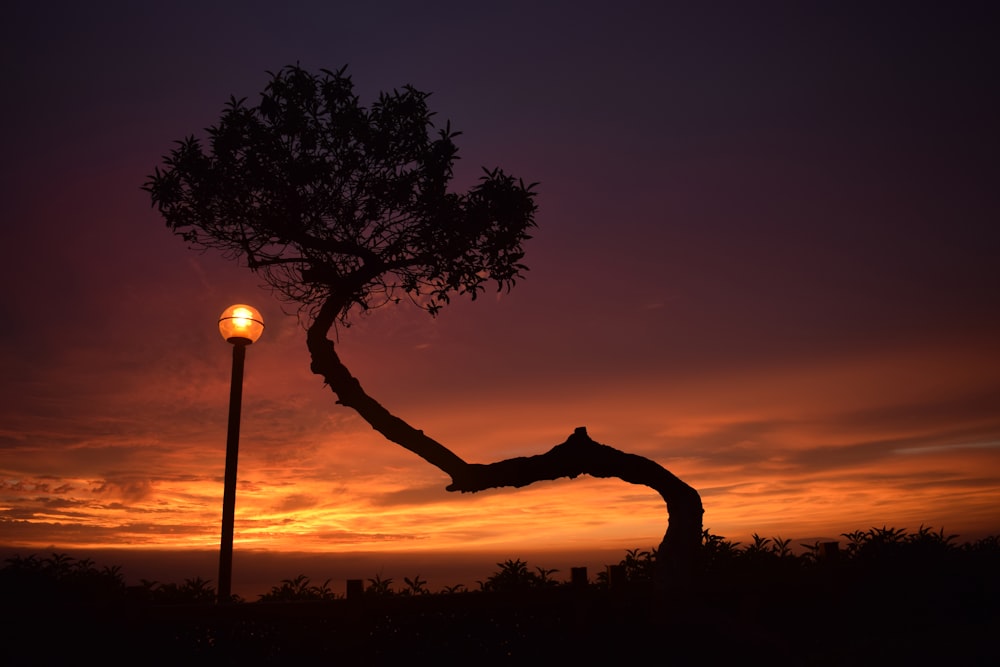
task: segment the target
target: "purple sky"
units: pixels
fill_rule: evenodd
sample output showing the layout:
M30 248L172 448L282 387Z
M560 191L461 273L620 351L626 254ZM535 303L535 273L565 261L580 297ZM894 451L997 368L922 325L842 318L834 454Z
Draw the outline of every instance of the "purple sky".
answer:
M269 326L248 357L240 504L243 536L256 549L456 548L463 545L511 549L643 547L659 541L666 517L643 490L591 480L465 498L448 495L440 472L371 434L310 375L302 330L245 269L188 250L166 230L139 187L174 141L214 123L230 93L255 101L270 71L297 62L308 69L348 66L363 100L407 83L433 93L430 106L462 132L457 187L467 186L484 166L499 166L539 185L538 232L527 247L528 278L509 295L450 306L436 321L404 309L380 312L341 334L342 355L373 396L471 461L542 452L583 424L598 441L657 459L704 494L707 528L737 538L757 532L806 538L885 524L915 529L923 523L970 535L1000 532L1000 192L997 9L990 3L715 3L692 10L683 3L509 2L500 4L371 2L353 9L327 2L17 3L0 26L5 76L0 213L4 243L0 338L0 543L27 548L212 548L221 490L229 353L213 328L218 313L232 302L252 302Z

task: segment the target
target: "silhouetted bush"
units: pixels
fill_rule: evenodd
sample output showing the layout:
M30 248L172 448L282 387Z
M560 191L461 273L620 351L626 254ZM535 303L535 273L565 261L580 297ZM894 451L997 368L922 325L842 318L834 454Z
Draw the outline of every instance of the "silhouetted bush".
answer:
M77 560L65 554L54 553L45 559L31 554L26 557L15 556L7 559L4 567L0 571L0 590L8 603L15 601L27 604L42 602L49 604L60 603L104 603L120 600L126 590L120 566L98 568L90 559Z
M588 586L555 580L556 571L530 566L519 558L505 561L472 592L456 585L433 595L418 574L397 590L392 579L376 575L356 600L333 594L327 581L315 586L304 574L284 580L255 602L218 606L211 582L196 577L177 584L142 581L142 586L125 589L121 571L58 554L9 558L0 572L0 596L18 615L4 626L7 664L60 664L89 655L149 664L284 664L301 660L382 664L432 654L438 662L538 662L542 660L619 661L655 653L680 664L726 661L767 654L770 661L815 665L902 663L991 664L993 631L1000 623L1000 539L993 537L959 545L955 536L922 527L915 532L885 527L843 534L840 548L817 544L792 545L788 540L755 536L744 545L704 531L700 571L693 580L663 584L656 578L656 550L627 550L616 571L626 585L599 571Z
M322 585L311 585L309 578L301 574L293 579L287 579L282 581L280 586L274 586L269 593L260 595L258 599L262 602L281 602L311 600L328 600L339 599L337 595L330 590L329 585L330 579L326 580Z

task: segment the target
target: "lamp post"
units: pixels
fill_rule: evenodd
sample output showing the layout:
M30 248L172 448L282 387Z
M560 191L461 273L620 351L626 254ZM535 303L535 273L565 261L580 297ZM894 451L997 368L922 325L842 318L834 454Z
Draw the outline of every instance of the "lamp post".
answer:
M264 328L262 317L256 309L243 304L237 304L226 309L219 318L220 333L226 341L233 345L233 356L227 440L219 571L218 602L231 602L232 555L233 547L237 470L243 375L246 347L260 338Z

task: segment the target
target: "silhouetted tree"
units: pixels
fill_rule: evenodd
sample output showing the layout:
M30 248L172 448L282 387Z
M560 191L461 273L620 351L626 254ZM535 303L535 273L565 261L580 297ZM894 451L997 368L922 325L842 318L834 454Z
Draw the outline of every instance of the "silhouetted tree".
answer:
M486 170L477 184L464 193L448 191L457 150L450 124L435 130L425 93L408 86L379 96L369 109L361 105L345 69L314 74L292 65L273 74L256 107L232 96L217 125L208 128L208 146L192 135L179 142L143 186L170 228L195 248L217 250L259 274L282 299L296 304L306 324L312 371L323 377L341 404L351 408L388 439L413 452L451 476L450 491L468 492L586 474L650 486L663 496L668 509L668 528L658 551L667 567L687 569L697 553L702 535L702 504L697 492L654 461L594 442L582 427L545 454L474 465L393 414L368 395L338 357L329 333L338 324L346 326L355 313L407 299L433 315L456 294L476 298L489 283L508 291L524 273L522 245L535 225L535 184L527 184L499 169Z

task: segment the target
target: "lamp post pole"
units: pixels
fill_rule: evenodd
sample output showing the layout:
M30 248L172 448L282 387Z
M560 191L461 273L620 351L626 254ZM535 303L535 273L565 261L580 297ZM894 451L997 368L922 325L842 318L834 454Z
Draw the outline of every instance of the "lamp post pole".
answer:
M239 340L233 342L233 356L226 453L219 572L218 602L231 602L232 555L233 551L236 491L243 374L247 343Z
M263 330L263 322L258 312L248 306L238 305L226 309L219 321L220 331L225 339L233 345L233 354L228 422L219 567L217 599L219 603L228 603L232 601L231 587L238 457L242 399L242 389L246 348L259 338Z

